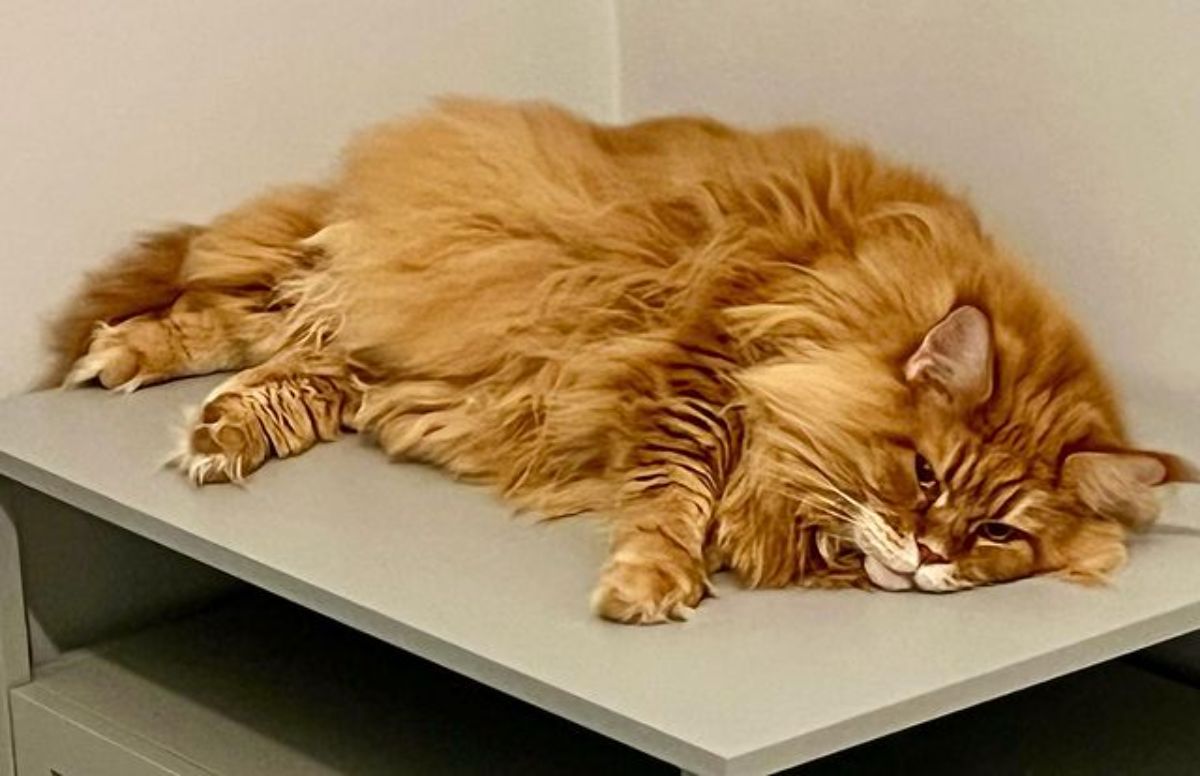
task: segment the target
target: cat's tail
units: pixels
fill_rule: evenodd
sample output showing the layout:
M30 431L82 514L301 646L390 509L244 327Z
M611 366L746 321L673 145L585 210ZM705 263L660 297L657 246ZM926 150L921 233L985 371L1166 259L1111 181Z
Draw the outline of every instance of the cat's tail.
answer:
M278 295L282 284L312 262L304 242L326 225L333 194L327 189L309 185L278 188L221 215L206 226L183 225L147 234L100 269L88 274L78 292L50 324L47 341L54 360L37 387L50 387L98 376L105 386L118 374L135 369L135 361L159 361L157 372L127 383L132 386L179 376L242 368L270 356L272 335L283 326ZM110 352L80 365L101 335ZM161 349L165 343L176 346L174 353L145 352L146 348ZM119 360L116 339L130 340L119 344L127 353ZM143 323L141 335L116 329L131 329Z
M204 229L191 225L181 225L144 235L135 244L113 257L107 265L87 274L80 290L51 322L46 334L53 361L36 386L46 388L60 385L75 362L86 353L98 323L114 324L147 312L170 307L183 291L182 268L192 242Z

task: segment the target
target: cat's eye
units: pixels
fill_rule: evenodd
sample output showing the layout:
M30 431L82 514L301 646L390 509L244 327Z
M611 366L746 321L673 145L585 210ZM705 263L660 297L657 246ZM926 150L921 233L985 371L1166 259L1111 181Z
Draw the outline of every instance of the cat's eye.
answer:
M926 458L918 453L915 457L914 469L917 482L920 488L927 493L935 491L940 487L936 474L933 468Z
M1006 543L1016 538L1020 535L1020 531L1011 525L997 521L984 521L979 526L977 530L980 537L995 543Z

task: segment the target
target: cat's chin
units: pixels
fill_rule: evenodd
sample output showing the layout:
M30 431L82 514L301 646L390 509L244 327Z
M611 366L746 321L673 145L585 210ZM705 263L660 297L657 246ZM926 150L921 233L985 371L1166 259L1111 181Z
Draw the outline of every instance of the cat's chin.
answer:
M915 587L912 574L904 574L894 571L870 555L867 555L864 561L864 569L872 584L881 589L894 592L910 590Z

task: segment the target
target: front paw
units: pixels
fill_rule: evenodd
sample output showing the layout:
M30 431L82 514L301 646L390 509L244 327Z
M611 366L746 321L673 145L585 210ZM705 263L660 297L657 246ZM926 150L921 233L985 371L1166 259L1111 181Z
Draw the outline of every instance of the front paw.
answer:
M242 481L244 477L262 466L270 454L269 444L255 415L253 405L242 397L233 393L219 395L205 405L198 420L184 442L184 449L173 461L196 485Z
M707 584L702 570L689 564L680 564L668 560L617 556L605 567L591 599L593 611L603 618L628 624L649 624L687 620L706 593Z

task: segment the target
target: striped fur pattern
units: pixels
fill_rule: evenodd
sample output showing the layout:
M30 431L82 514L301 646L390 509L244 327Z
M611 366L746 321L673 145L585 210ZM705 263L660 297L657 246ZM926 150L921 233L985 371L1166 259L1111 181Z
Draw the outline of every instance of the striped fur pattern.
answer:
M728 568L750 587L851 585L946 591L1049 572L1087 581L1101 578L1123 561L1125 532L1155 515L1154 485L1193 474L1178 458L1130 450L1110 389L1078 331L1057 304L981 228L967 205L924 176L809 128L747 133L704 118L670 118L621 127L595 125L549 105L447 101L428 114L371 130L350 145L340 174L323 186L278 190L215 221L150 238L90 282L59 328L60 379L129 389L188 374L243 369L208 397L178 459L197 483L239 480L273 457L294 455L346 428L367 433L392 457L430 462L465 478L492 483L513 504L551 516L597 511L611 520L611 554L591 601L600 616L642 624L686 618L710 591L710 574Z

